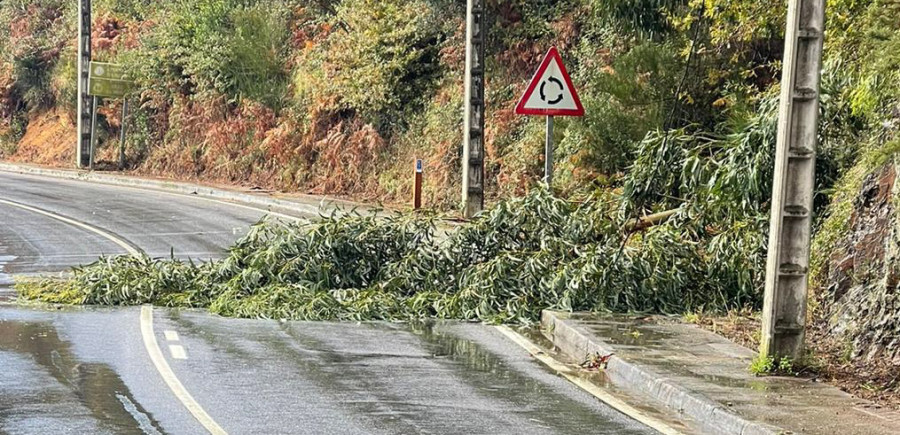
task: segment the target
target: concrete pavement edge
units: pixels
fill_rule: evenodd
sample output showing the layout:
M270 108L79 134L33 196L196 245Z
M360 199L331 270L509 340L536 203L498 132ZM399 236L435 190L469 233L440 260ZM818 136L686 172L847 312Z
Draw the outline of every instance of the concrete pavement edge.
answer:
M689 390L660 375L637 364L633 364L622 358L612 355L608 361L605 371L615 386L647 396L677 412L682 413L695 420L713 433L749 435L774 435L788 432L783 429L745 419L703 395ZM563 321L566 313L543 310L541 324L555 346L564 354L577 360L583 359L588 355L596 353L608 355L613 353L611 346L581 331L577 328Z
M571 369L542 350L527 338L505 325L499 325L495 328L505 336L528 352L536 359L597 399L625 415L665 435L682 435L683 433L664 422L647 414L632 406L625 401L606 391L594 384L573 374Z

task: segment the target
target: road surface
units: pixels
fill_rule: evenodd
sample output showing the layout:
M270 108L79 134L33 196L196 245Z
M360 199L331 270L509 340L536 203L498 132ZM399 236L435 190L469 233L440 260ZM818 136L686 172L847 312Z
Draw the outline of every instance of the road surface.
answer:
M653 432L616 411L549 371L489 325L449 322L424 324L289 322L221 318L204 312L141 308L81 308L51 309L6 303L0 306L0 433L142 433L203 434L220 427L226 433L375 434L379 433L500 434L562 433L569 434L628 434ZM205 259L221 257L227 246L267 213L262 210L184 195L0 172L0 289L9 294L12 275L57 272L94 260L98 255L122 254L138 248L153 256ZM100 234L128 242L125 246ZM154 348L164 361L154 360Z

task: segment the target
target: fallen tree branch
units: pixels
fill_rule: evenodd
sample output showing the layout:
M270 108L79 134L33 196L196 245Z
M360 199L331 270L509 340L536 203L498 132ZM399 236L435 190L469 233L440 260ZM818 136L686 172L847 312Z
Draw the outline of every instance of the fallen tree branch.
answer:
M653 214L630 220L624 224L624 228L626 232L637 232L662 223L672 216L676 214L678 210L674 209Z

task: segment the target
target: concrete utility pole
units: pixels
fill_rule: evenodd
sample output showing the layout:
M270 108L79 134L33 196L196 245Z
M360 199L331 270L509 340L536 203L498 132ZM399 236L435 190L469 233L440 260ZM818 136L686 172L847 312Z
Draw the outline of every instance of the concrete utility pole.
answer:
M760 353L767 356L797 358L801 356L806 326L810 237L815 177L815 160L819 104L819 86L824 34L825 0L789 0L785 41L785 48L773 190Z
M78 91L77 108L78 115L77 122L76 165L80 168L91 167L91 135L92 101L91 97L88 93L88 85L91 56L91 0L79 0L79 6L78 11L79 15L78 28L79 33L77 66L78 72L77 93Z
M484 202L484 123L485 110L484 93L484 82L485 63L484 59L486 30L485 25L485 0L467 0L466 69L465 80L464 145L462 167L462 196L464 216L469 218L483 210Z

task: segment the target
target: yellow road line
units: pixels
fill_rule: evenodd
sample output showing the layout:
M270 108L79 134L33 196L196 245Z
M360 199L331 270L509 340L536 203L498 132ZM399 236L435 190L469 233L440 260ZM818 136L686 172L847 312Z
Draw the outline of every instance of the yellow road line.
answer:
M665 435L682 435L684 434L666 423L639 410L592 383L573 374L573 370L544 352L528 339L504 325L500 325L495 328L512 341L526 350L535 358L568 380L606 404L633 419Z
M226 431L214 421L191 395L175 375L165 358L158 344L153 331L153 307L145 304L141 310L140 323L143 340L147 351L155 367L177 399L182 403L207 431L214 435L227 435Z
M61 215L19 203L6 200L0 199L0 203L26 210L72 225L99 235L113 242L123 248L132 256L140 256L141 252L123 239L94 226L71 219Z

